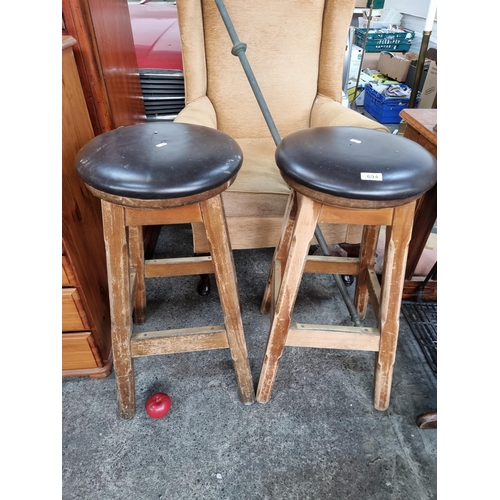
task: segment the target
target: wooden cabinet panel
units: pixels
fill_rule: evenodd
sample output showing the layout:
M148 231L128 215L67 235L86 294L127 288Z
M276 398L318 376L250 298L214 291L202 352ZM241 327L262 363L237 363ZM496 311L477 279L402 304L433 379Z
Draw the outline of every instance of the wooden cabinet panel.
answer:
M76 41L71 37L63 37L62 54L62 208L62 317L63 345L78 346L78 349L63 349L63 376L75 376L88 375L92 377L99 377L109 375L111 368L111 348L109 304L105 254L100 201L91 194L78 176L74 166L75 157L81 147L94 137L94 133L87 109L73 52ZM86 332L85 342L79 336L77 341L66 335L80 334ZM65 358L70 355L70 362Z
M127 0L62 0L62 174L62 223L63 263L62 278L63 288L63 329L74 333L63 333L63 376L77 376L104 377L110 374L112 364L108 286L100 201L90 193L75 171L74 160L79 149L95 136L113 129L146 121Z
M89 329L90 328L81 300L77 291L75 288L62 288L62 332L75 332Z
M62 336L62 370L68 370L93 369L97 368L97 366L89 341L91 335L90 332L83 332L79 333L66 334Z
M62 257L62 287L77 287L78 283L72 269L68 258L64 254Z
M120 127L146 121L145 113L127 0L62 0L63 34L73 37L77 42L73 49L85 99L95 135Z
M65 270L63 265L62 270L62 286L65 287L71 286L71 283Z

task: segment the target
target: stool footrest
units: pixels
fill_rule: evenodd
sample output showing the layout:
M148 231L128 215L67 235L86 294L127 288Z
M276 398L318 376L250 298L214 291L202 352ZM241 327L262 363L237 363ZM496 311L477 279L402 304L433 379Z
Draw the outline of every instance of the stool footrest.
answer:
M200 327L136 333L131 335L131 349L132 357L167 354L229 348L226 329L223 325Z
M336 325L327 325L305 324L293 323L289 329L285 346L320 348L333 349L342 349L366 351L379 351L380 337L379 329L366 327L355 327Z
M174 258L145 260L145 277L148 278L158 277L179 276L201 274L214 274L214 269L212 259L210 256L200 256L196 257Z
M359 258L312 255L307 257L304 272L306 273L329 274L340 274L357 275L359 271Z

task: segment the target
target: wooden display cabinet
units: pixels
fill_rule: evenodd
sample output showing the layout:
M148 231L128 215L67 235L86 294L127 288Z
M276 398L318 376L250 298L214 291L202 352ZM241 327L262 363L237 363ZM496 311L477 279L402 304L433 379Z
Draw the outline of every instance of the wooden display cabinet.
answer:
M74 56L93 129L95 136L116 128L146 121L145 113L127 0L62 0L62 34L72 36L77 42L73 47Z
M112 370L108 285L100 201L90 194L74 170L74 160L79 149L93 137L121 126L127 126L146 121L127 0L62 0L62 7L62 180L62 376L106 377Z
M92 377L105 377L111 372L110 318L105 254L100 201L91 194L78 176L74 167L74 160L80 148L95 136L87 108L72 48L77 43L73 37L62 37L62 238L62 375L88 375Z

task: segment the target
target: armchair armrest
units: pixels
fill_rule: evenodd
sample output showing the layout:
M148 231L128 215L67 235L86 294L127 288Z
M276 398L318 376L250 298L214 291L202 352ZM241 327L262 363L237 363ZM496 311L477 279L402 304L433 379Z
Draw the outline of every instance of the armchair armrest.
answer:
M175 122L187 123L201 125L216 129L217 129L217 119L215 110L210 100L207 96L205 96L189 103L188 103L184 109L178 114L174 121Z
M338 102L328 97L322 95L318 95L313 104L310 120L310 127L335 126L348 126L368 128L388 132L390 131L383 125L369 118L364 116L349 108L344 107Z

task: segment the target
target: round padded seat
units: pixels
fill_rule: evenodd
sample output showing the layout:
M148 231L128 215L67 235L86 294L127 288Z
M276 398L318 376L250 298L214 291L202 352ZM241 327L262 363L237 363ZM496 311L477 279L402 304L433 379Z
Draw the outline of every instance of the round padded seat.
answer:
M75 163L77 173L87 185L98 191L119 197L143 200L158 200L188 197L211 191L229 182L234 178L241 167L243 158L241 148L231 137L217 130L197 125L170 122L164 123L155 122L133 125L112 130L96 137L86 144L78 153Z
M291 186L299 190L301 185L314 192L319 192L330 196L352 200L362 200L387 206L391 201L416 199L436 184L437 178L437 168L435 158L420 145L406 138L384 132L356 127L320 127L300 130L289 135L282 140L276 150L276 162L286 181L292 180L300 186Z

